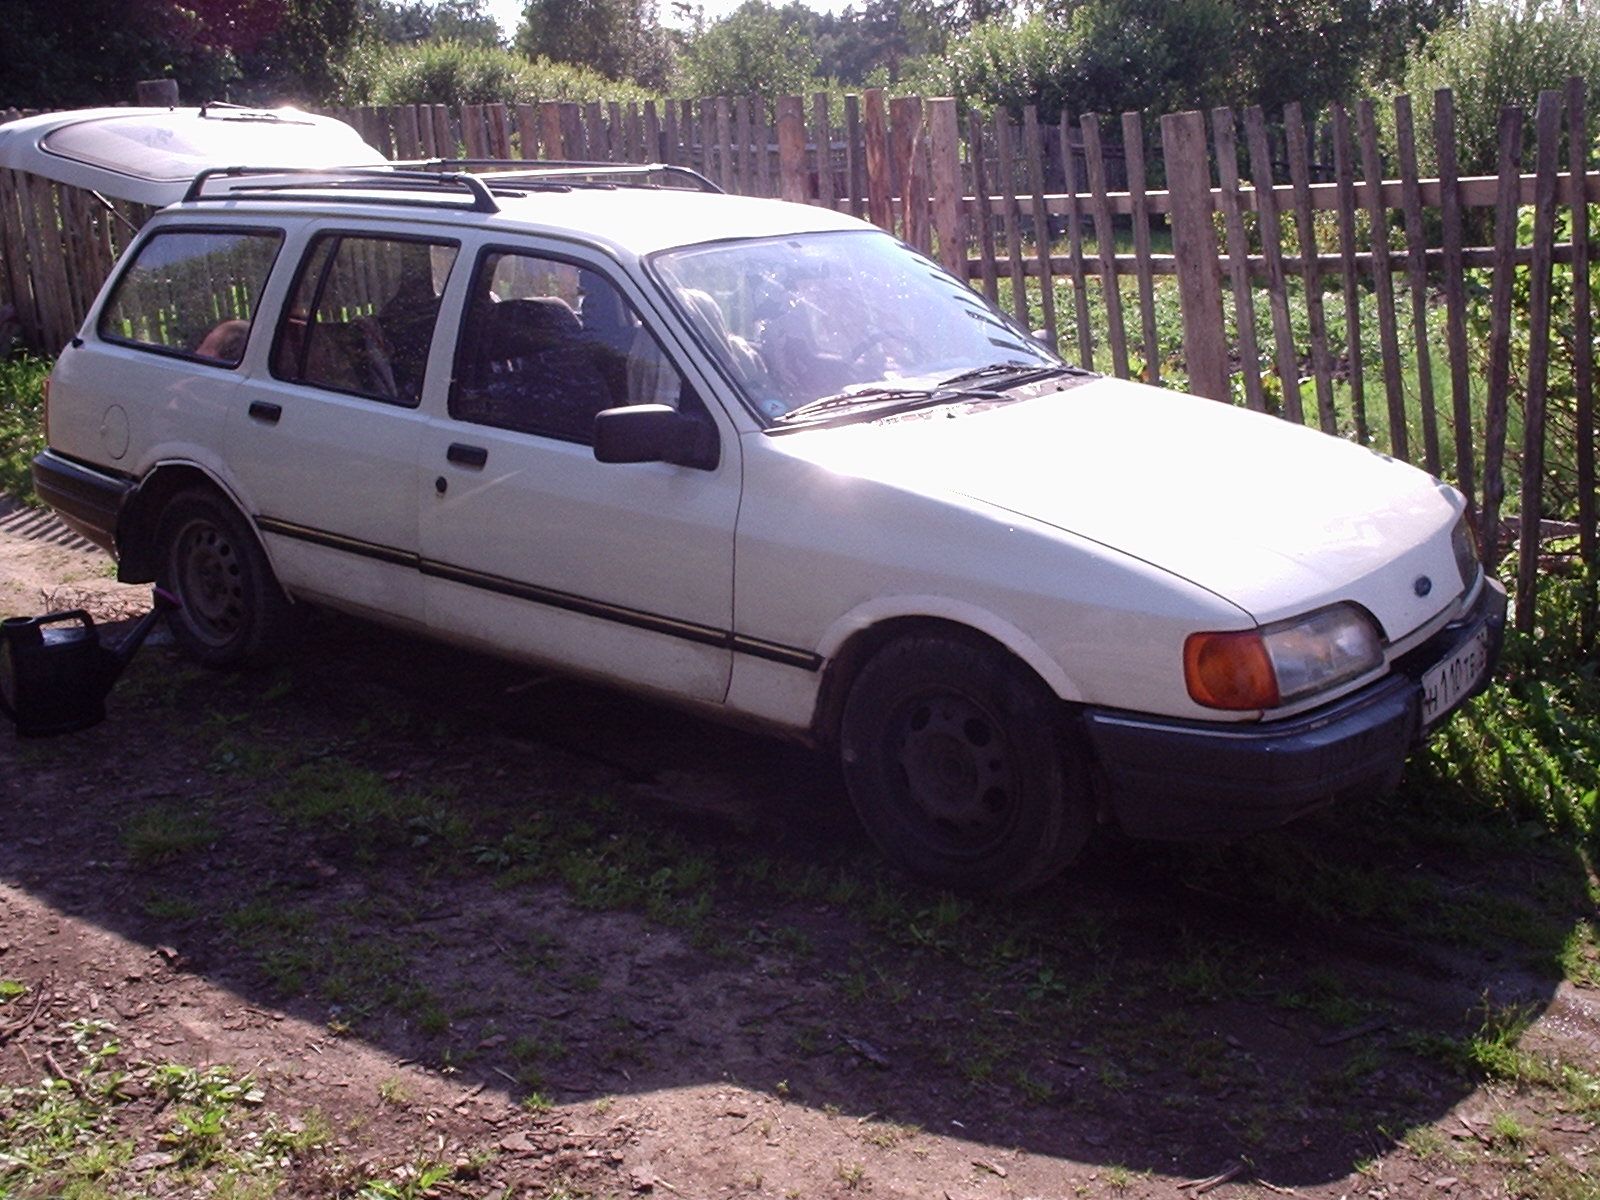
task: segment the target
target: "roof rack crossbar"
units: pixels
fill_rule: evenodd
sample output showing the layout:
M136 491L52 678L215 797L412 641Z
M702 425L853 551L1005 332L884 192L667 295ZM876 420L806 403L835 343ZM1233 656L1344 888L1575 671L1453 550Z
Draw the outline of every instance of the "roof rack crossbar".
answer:
M305 167L238 166L206 168L197 174L184 195L183 202L222 197L214 192L209 198L204 188L212 179L260 176L314 177L318 182L339 186L410 187L419 190L452 187L465 191L470 198L472 211L499 212L499 205L483 179L468 172L448 172L396 169L384 164L365 164L354 166ZM292 189L295 182L253 184L231 190L261 192Z

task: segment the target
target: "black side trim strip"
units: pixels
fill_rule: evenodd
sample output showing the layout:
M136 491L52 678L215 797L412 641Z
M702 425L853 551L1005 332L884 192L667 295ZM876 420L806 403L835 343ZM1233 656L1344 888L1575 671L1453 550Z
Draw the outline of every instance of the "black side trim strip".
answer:
M261 531L280 535L396 565L416 568L419 563L418 556L404 551L260 515L254 519Z
M816 653L703 625L617 605L427 559L395 549L263 516L254 518L260 530L418 570L423 575L675 637L698 644L723 648L812 672L819 670L824 660Z

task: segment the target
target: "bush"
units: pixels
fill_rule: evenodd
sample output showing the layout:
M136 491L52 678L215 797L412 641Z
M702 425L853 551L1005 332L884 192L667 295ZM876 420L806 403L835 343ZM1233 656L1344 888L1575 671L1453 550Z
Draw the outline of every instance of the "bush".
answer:
M31 461L44 447L42 386L51 366L49 361L26 354L0 360L0 494L35 503L31 477Z
M648 93L634 85L615 81L587 68L540 59L530 60L510 51L444 40L381 47L354 64L341 98L346 102L386 105L515 103L542 100L576 101L644 99Z
M1018 25L1002 20L979 25L963 37L952 40L943 56L918 63L905 83L910 90L955 96L967 104L1019 112L1025 104L1036 103L1044 120L1055 122L1063 110L1076 114L1091 112L1112 116L1138 108L1160 113L1220 103L1226 84L1233 19L1226 0L1193 0L1180 6L1146 0L1087 0L1066 19L1037 15Z
M1462 23L1443 27L1423 43L1404 68L1401 90L1412 95L1420 121L1428 121L1435 89L1452 88L1456 117L1459 165L1462 175L1492 174L1496 168L1498 119L1502 106L1519 105L1532 114L1540 89L1561 89L1574 74L1585 78L1591 98L1600 79L1600 6L1576 6L1533 0L1492 3L1481 1L1470 6ZM1434 169L1432 138L1418 138L1425 173ZM1525 128L1530 139L1533 131L1531 119Z

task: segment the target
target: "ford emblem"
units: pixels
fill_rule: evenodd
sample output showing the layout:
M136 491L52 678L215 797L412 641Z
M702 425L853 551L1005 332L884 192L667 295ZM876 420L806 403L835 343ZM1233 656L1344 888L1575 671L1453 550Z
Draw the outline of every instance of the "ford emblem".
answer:
M1427 575L1420 575L1414 582L1413 586L1415 594L1419 597L1425 597L1431 592L1432 586L1432 580Z

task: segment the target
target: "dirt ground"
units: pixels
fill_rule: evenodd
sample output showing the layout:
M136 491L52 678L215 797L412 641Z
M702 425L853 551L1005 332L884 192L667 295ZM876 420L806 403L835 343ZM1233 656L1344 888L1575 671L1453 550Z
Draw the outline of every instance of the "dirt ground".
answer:
M932 894L896 879L867 848L830 769L808 754L573 683L319 615L282 668L235 677L196 671L161 643L145 647L95 729L53 739L0 738L0 1196L584 1196L1175 1197L1599 1196L1600 1023L1593 878L1583 863L1516 824L1450 831L1428 787L1342 809L1236 847L1165 847L1100 837L1084 864L1042 895L1004 905ZM0 614L83 606L112 628L144 609L148 591L114 584L107 559L34 510L0 511Z

